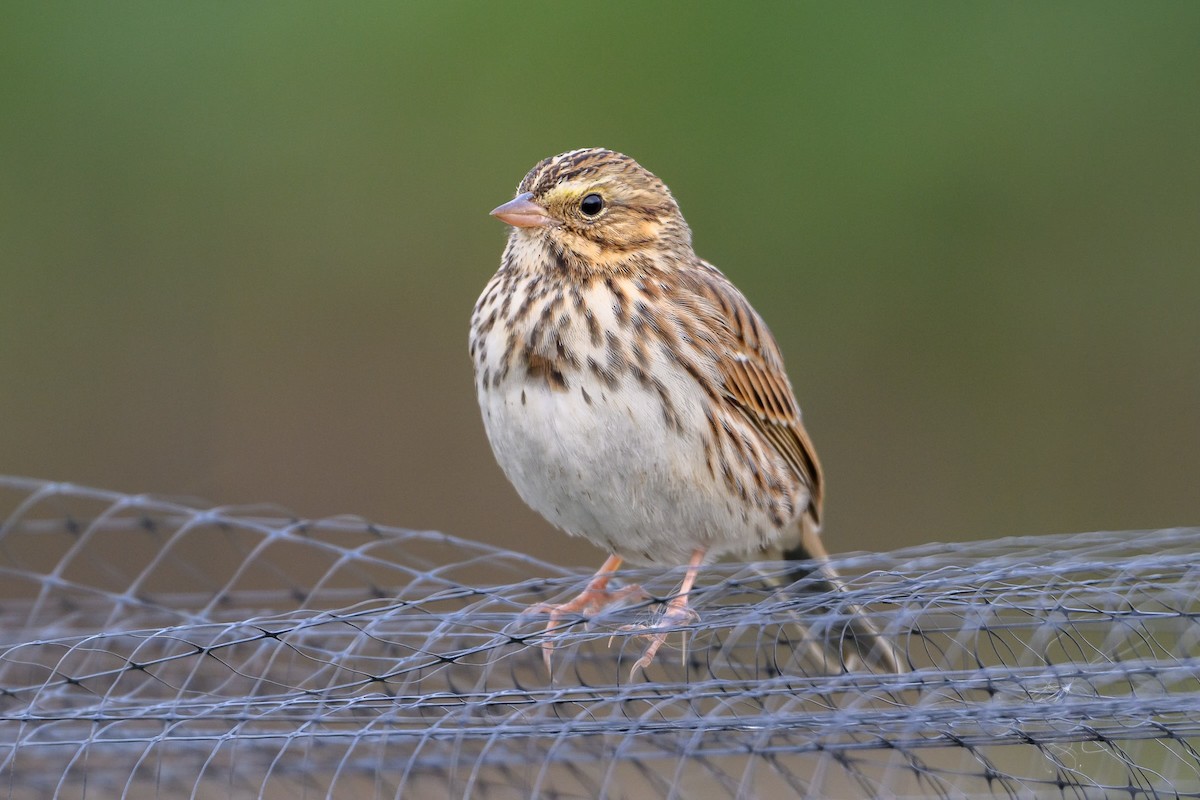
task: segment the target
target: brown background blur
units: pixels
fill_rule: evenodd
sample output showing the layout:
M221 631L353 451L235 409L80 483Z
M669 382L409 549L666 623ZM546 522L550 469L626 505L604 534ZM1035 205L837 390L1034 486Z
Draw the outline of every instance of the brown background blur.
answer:
M475 403L466 340L470 307L498 262L506 228L487 216L539 158L574 147L602 145L628 152L670 184L695 232L697 249L739 284L776 333L829 478L826 536L833 551L1028 533L1200 524L1200 3L697 5L617 4L54 4L6 2L0 44L0 470L127 491L201 496L214 503L278 502L307 517L356 512L381 522L490 540L573 564L599 563L593 547L558 535L520 503L491 458Z

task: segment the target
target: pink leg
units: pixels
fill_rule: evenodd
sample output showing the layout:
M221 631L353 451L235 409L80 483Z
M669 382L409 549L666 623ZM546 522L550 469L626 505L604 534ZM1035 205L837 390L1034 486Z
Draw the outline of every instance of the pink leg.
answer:
M695 582L706 552L706 548L697 548L694 552L678 593L668 604L666 609L659 620L652 629L670 628L686 622L695 620L698 615L688 606L688 595ZM658 630L658 632L644 634L650 637L650 643L642 656L635 664L630 673L631 681L639 670L643 670L652 663L656 654L667 638L668 630Z
M624 560L620 556L610 555L582 592L572 600L559 604L539 604L529 609L536 613L548 613L550 617L544 632L549 633L553 631L562 617L568 614L582 613L589 616L599 613L607 606L632 596L644 598L649 597L640 586L632 585L611 592L607 587L609 582ZM551 672L551 657L554 647L553 642L548 639L541 644L547 671Z

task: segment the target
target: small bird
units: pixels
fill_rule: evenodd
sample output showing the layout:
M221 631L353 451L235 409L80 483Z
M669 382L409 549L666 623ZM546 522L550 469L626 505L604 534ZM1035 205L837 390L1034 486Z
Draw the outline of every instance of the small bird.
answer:
M649 645L632 672L650 665L671 628L695 618L687 597L703 564L725 555L780 554L789 559L824 562L828 556L819 538L824 487L821 469L771 332L740 291L715 267L694 254L689 227L667 185L628 156L602 148L572 150L540 161L520 182L515 198L490 213L512 227L499 268L474 306L469 340L477 393L489 442L503 471L526 503L566 533L587 538L610 555L578 598L542 609L550 613L549 631L565 613L593 614L621 598L648 596L637 586L609 589L610 580L623 562L647 565L688 565L684 579L655 626L646 629ZM856 611L838 665L858 657L889 671L901 670L894 648ZM808 565L797 572L824 571L818 589L843 588L830 567ZM548 669L552 644L543 644Z

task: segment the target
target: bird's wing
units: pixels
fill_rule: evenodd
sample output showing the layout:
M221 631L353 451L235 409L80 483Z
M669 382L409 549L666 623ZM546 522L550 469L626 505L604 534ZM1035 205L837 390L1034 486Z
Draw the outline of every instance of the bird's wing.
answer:
M811 591L838 593L845 590L844 580L828 562L829 557L818 535L823 497L823 475L811 440L801 421L799 408L784 370L779 348L768 328L739 291L714 268L706 264L700 290L723 335L715 361L725 396L762 435L779 451L809 490L809 507L790 537L786 536L765 551L768 558L804 562L803 568L788 571L781 582L790 584L815 572L818 578L810 582ZM815 663L835 672L863 668L886 673L907 672L906 662L893 640L879 631L877 624L858 605L839 607L851 613L844 636L814 635L802 621L799 641L814 644ZM779 575L769 581L781 584Z
M811 440L801 421L797 405L782 369L770 366L758 352L742 350L723 355L717 364L723 378L727 395L751 423L778 450L809 490L810 498L810 511L816 523L820 524L823 484L821 468Z
M706 283L713 306L718 312L726 335L723 349L717 353L717 369L724 382L724 393L750 422L782 455L808 489L810 497L809 513L819 528L823 496L823 475L813 444L802 423L799 408L784 370L779 348L768 328L741 293L716 268L712 268Z

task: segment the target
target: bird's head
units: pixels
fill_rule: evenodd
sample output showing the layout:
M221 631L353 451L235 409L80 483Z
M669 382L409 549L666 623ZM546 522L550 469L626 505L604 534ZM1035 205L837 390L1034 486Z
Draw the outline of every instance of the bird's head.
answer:
M514 227L513 238L528 237L555 246L565 256L594 267L615 266L634 256L660 251L691 252L689 230L670 191L663 182L628 156L601 148L574 150L543 160L528 173L517 188L517 197L493 210L490 214Z

